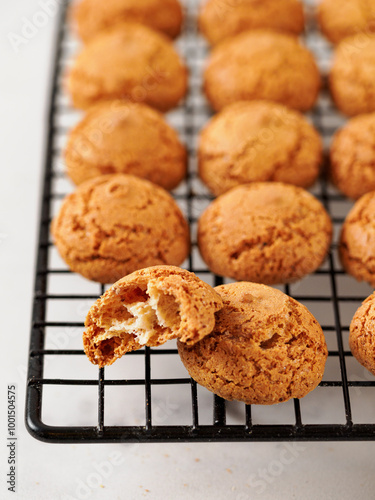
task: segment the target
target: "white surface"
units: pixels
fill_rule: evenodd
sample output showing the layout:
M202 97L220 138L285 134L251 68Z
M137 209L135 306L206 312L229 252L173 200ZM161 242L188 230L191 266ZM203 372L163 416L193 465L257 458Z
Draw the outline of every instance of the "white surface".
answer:
M40 443L28 435L23 424L26 368L35 255L39 194L44 141L54 19L50 19L16 55L7 38L9 32L20 33L24 16L30 20L41 8L36 0L0 3L0 131L1 171L0 188L1 217L0 221L1 331L2 339L0 427L2 436L0 498L11 498L6 489L6 443L5 439L6 387L8 383L18 383L18 480L16 498L28 500L79 498L128 499L223 499L244 500L257 498L268 499L370 499L375 497L375 477L373 471L373 443L238 444L212 444L112 445L51 445Z

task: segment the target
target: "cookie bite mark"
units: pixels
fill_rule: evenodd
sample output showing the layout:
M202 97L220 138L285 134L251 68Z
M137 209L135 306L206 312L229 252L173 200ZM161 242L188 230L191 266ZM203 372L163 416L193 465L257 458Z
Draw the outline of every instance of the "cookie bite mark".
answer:
M222 299L210 286L203 282L192 273L172 266L157 266L135 272L114 284L91 308L86 319L86 330L83 335L84 349L91 362L102 367L110 364L127 352L137 350L145 346L157 346L176 338L190 346L212 331L215 323L214 313L222 307Z

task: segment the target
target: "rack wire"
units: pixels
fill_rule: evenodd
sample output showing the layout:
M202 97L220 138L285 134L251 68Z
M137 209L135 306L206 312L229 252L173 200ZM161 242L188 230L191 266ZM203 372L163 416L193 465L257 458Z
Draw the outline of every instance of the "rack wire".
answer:
M90 364L84 354L81 343L83 320L88 309L106 287L88 282L70 271L57 255L49 236L49 225L63 198L72 188L64 174L62 152L68 131L81 115L71 108L62 88L62 78L78 46L66 23L66 6L61 8L56 45L51 93L43 187L27 382L26 409L26 426L31 434L42 441L66 443L83 442L246 441L314 440L371 440L375 438L375 378L357 363L351 354L348 345L349 324L354 311L372 290L366 285L357 283L343 272L337 257L337 234L351 204L322 178L311 191L323 202L331 216L335 226L335 241L326 262L316 273L297 283L279 288L307 306L320 322L326 336L329 352L325 376L319 387L305 398L270 407L248 406L240 403L226 402L197 385L188 375L179 360L177 350L173 343L157 348L146 348L126 355L110 367L99 369ZM201 92L201 75L208 48L196 31L197 0L187 0L185 4L187 12L185 29L177 45L190 67L190 93L182 106L167 117L188 147L190 160L189 174L185 183L173 193L190 222L193 242L192 253L184 266L213 286L229 281L211 274L199 256L196 244L196 225L199 215L212 199L196 176L196 144L199 131L210 117L210 111ZM309 117L322 135L326 148L332 135L343 122L333 107L327 91L323 89L318 103ZM330 50L317 31L314 22L310 20L304 41L316 55L323 74L329 68Z

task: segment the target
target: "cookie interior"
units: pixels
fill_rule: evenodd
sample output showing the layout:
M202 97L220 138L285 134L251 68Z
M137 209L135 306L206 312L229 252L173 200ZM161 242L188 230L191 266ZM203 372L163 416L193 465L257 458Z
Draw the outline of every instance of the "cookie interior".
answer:
M177 337L181 322L180 307L174 295L163 293L153 282L143 285L138 284L128 287L100 308L100 316L91 327L94 334L92 338L93 347L95 351L94 355L99 365L108 365L127 352L138 349L145 345L154 346L162 344L166 341Z

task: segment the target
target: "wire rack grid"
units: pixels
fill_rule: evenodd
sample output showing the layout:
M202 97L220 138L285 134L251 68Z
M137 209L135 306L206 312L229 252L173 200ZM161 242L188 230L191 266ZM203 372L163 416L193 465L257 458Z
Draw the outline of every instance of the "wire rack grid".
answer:
M80 113L72 109L62 87L62 79L78 47L78 43L72 36L66 23L66 7L61 9L54 65L42 199L26 398L26 427L35 438L48 442L153 442L176 441L266 441L289 440L371 440L375 438L375 378L356 362L349 351L348 338L350 318L361 302L372 290L366 285L357 283L343 272L337 257L337 235L351 204L322 179L311 190L324 204L331 216L335 227L334 243L325 264L314 274L295 284L278 287L307 306L322 325L329 349L326 371L321 385L305 398L269 407L249 406L234 402L227 402L203 389L189 378L178 357L176 346L170 343L158 348L147 348L128 354L109 367L99 370L89 363L82 350L83 319L89 307L107 287L86 281L69 270L59 257L50 239L49 226L65 195L73 190L65 176L62 154L68 131L80 119ZM201 75L208 48L197 32L196 18L199 1L185 0L186 16L185 30L176 45L190 68L190 93L181 107L167 117L187 146L190 160L187 181L172 193L190 221L193 242L191 256L183 265L211 285L231 282L211 274L200 257L196 243L196 225L199 215L212 199L196 176L196 145L199 131L212 114L201 92ZM327 91L323 89L317 105L309 116L328 146L332 135L343 122L333 107ZM315 54L323 74L327 72L331 55L329 48L317 31L314 21L309 21L305 42Z

